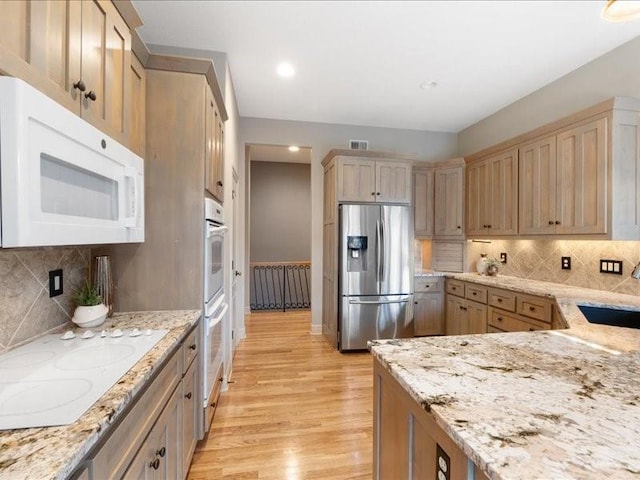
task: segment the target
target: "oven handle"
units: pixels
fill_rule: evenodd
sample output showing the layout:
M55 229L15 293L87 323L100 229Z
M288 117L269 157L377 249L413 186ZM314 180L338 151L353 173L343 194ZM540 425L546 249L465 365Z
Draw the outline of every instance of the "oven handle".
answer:
M228 304L225 303L220 313L217 317L215 317L209 322L208 329L208 334L210 334L212 330L222 319L226 313L228 309Z
M358 305L358 304L365 305L372 305L393 304L406 303L410 302L411 298L402 298L404 299L392 300L385 300L371 301L367 301L349 300L349 304Z
M225 233L230 229L226 226L208 226L207 231L207 238L217 234L223 234Z

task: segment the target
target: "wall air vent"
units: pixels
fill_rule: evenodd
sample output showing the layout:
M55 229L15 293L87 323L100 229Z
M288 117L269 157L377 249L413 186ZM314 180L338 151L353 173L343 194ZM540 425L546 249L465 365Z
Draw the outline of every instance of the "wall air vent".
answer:
M349 145L349 149L356 150L368 150L368 141L364 140L350 140Z

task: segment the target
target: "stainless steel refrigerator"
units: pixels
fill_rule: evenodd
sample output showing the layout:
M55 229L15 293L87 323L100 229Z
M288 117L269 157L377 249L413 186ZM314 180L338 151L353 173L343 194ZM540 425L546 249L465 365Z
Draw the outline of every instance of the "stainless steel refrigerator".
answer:
M339 207L340 216L339 281L339 347L341 351L366 349L368 340L390 338L413 337L413 227L412 208L407 206L384 205L344 204Z

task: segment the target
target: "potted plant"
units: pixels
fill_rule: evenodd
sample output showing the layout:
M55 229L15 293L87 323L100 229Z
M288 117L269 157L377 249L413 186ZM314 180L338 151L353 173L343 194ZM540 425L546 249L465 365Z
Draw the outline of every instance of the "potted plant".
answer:
M490 258L486 260L486 271L487 275L492 276L496 276L498 273L499 269L500 261L495 258Z
M86 282L85 285L80 288L74 293L73 297L76 307L72 321L81 327L86 328L95 327L101 325L104 321L108 312L108 308L104 304L102 298L98 293L95 287Z

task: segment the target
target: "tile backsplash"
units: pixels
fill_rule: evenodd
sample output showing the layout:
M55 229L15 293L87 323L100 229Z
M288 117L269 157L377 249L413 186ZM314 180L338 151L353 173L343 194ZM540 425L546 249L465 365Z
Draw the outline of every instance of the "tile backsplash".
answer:
M500 266L500 274L519 277L634 295L640 295L640 281L630 276L634 267L640 260L640 242L630 241L532 240L493 240L489 243L467 242L467 271L476 272L476 263L481 253L487 253L489 257L500 259L500 253L505 252L507 256L507 263ZM606 273L600 273L600 259L623 261L622 275ZM571 270L561 270L561 256L571 256Z
M61 327L70 321L74 308L71 295L88 277L91 252L89 248L62 247L46 247L30 249L0 249L0 353ZM48 279L48 272L55 269L63 269L63 294L54 298L49 298Z

